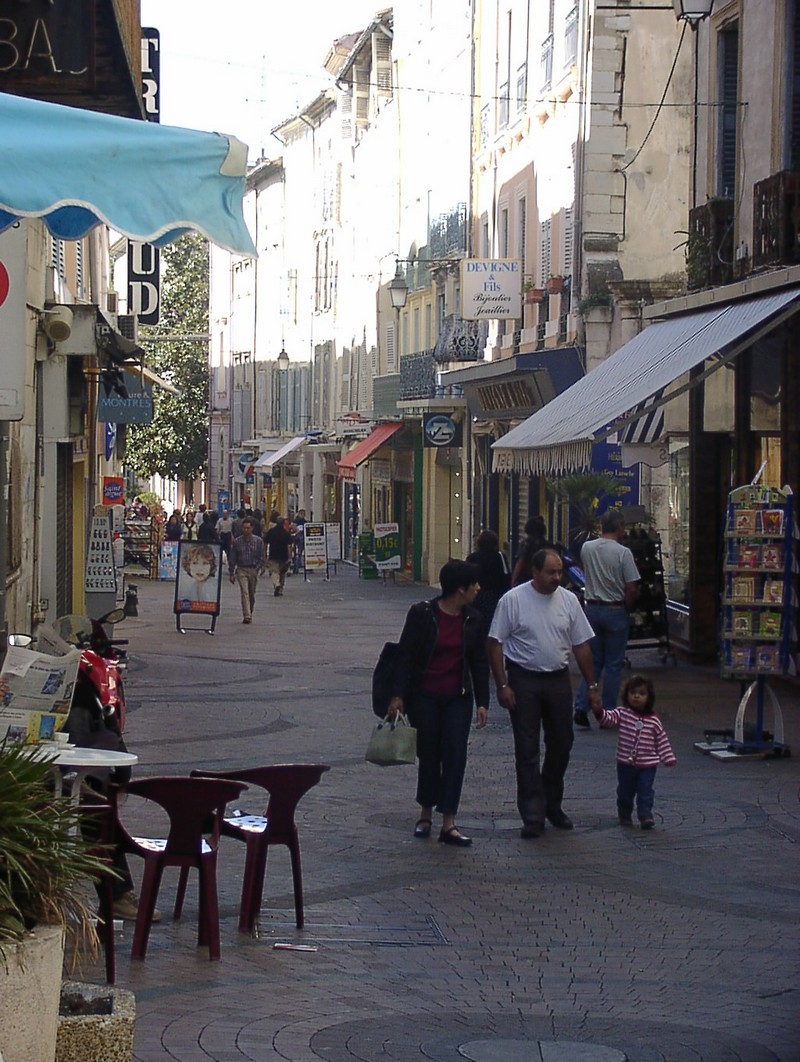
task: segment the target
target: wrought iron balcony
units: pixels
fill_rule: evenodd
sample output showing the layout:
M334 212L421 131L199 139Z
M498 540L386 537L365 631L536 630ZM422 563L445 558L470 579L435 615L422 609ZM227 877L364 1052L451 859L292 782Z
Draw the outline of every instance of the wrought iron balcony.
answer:
M800 263L800 171L782 171L754 184L753 195L754 222L753 231L753 268L757 269L769 266Z
M689 211L689 228L686 253L688 288L694 290L730 283L734 278L734 203L732 199L714 199Z

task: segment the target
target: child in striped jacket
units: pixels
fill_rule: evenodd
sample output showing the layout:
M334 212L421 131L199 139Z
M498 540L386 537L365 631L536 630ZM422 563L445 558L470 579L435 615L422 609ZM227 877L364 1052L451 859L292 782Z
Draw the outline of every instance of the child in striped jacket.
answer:
M643 830L654 829L653 809L654 795L653 788L658 765L675 766L677 761L661 720L654 712L655 694L652 680L640 675L634 675L623 686L621 706L613 710L593 709L602 729L618 729L617 760L617 806L620 825L631 826L635 799L638 819Z

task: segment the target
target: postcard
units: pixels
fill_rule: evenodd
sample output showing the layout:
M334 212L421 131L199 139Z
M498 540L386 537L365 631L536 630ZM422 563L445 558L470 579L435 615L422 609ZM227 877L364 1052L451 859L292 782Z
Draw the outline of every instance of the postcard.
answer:
M752 509L739 509L734 511L734 527L737 532L742 533L755 533L756 529L756 511Z
M731 596L733 601L747 603L755 601L755 578L752 576L734 576L731 580Z
M780 654L779 647L775 645L763 645L756 648L756 668L760 671L765 671L774 672L780 670Z
M732 621L731 628L734 635L738 637L749 637L753 634L752 623L752 614L749 612L734 612L732 616Z
M783 547L781 544L763 545L761 552L761 567L773 570L782 570L784 559Z
M763 636L767 636L776 637L780 636L782 623L782 613L778 612L762 612L760 616L758 633Z
M763 598L764 603L779 605L783 604L784 587L782 579L771 579L767 578L764 583Z
M753 665L753 647L749 645L733 645L731 652L731 667L735 670L739 671L752 669Z
M750 544L740 546L737 562L737 567L745 569L756 569L760 566L761 550L759 546Z
M784 511L781 509L768 509L762 512L762 530L764 534L768 534L783 535L783 529Z

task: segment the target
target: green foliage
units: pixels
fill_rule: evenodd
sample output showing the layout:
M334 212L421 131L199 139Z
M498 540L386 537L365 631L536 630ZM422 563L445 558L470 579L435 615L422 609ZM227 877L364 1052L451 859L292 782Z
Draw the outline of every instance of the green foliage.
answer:
M598 536L600 522L597 513L600 502L607 496L618 496L629 492L631 487L607 473L583 473L547 481L547 489L551 496L568 503L577 516L577 522L570 530L570 539L580 541Z
M89 843L82 838L78 826L80 812L69 797L54 797L48 761L34 757L32 746L0 744L0 945L20 939L27 930L40 923L60 925L93 940L92 915L81 900L83 882L105 869L104 864L89 854Z
M179 396L154 388L154 419L150 425L130 425L126 446L126 462L140 477L147 478L157 473L169 479L192 481L202 474L206 466L208 446L208 396L209 390L208 345L207 340L148 341L148 334L184 336L193 335L206 336L209 328L208 313L209 258L207 242L192 233L162 250L162 295L160 324L154 328L141 328L140 343L147 355L146 364L181 392Z

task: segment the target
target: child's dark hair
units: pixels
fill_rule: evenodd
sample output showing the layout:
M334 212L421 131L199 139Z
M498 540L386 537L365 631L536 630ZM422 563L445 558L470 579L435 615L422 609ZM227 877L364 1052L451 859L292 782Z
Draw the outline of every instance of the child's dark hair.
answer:
M621 703L628 707L628 694L633 690L642 689L646 689L648 695L646 704L641 714L646 715L650 714L654 711L655 699L655 690L652 680L640 674L637 674L630 677L623 685Z

